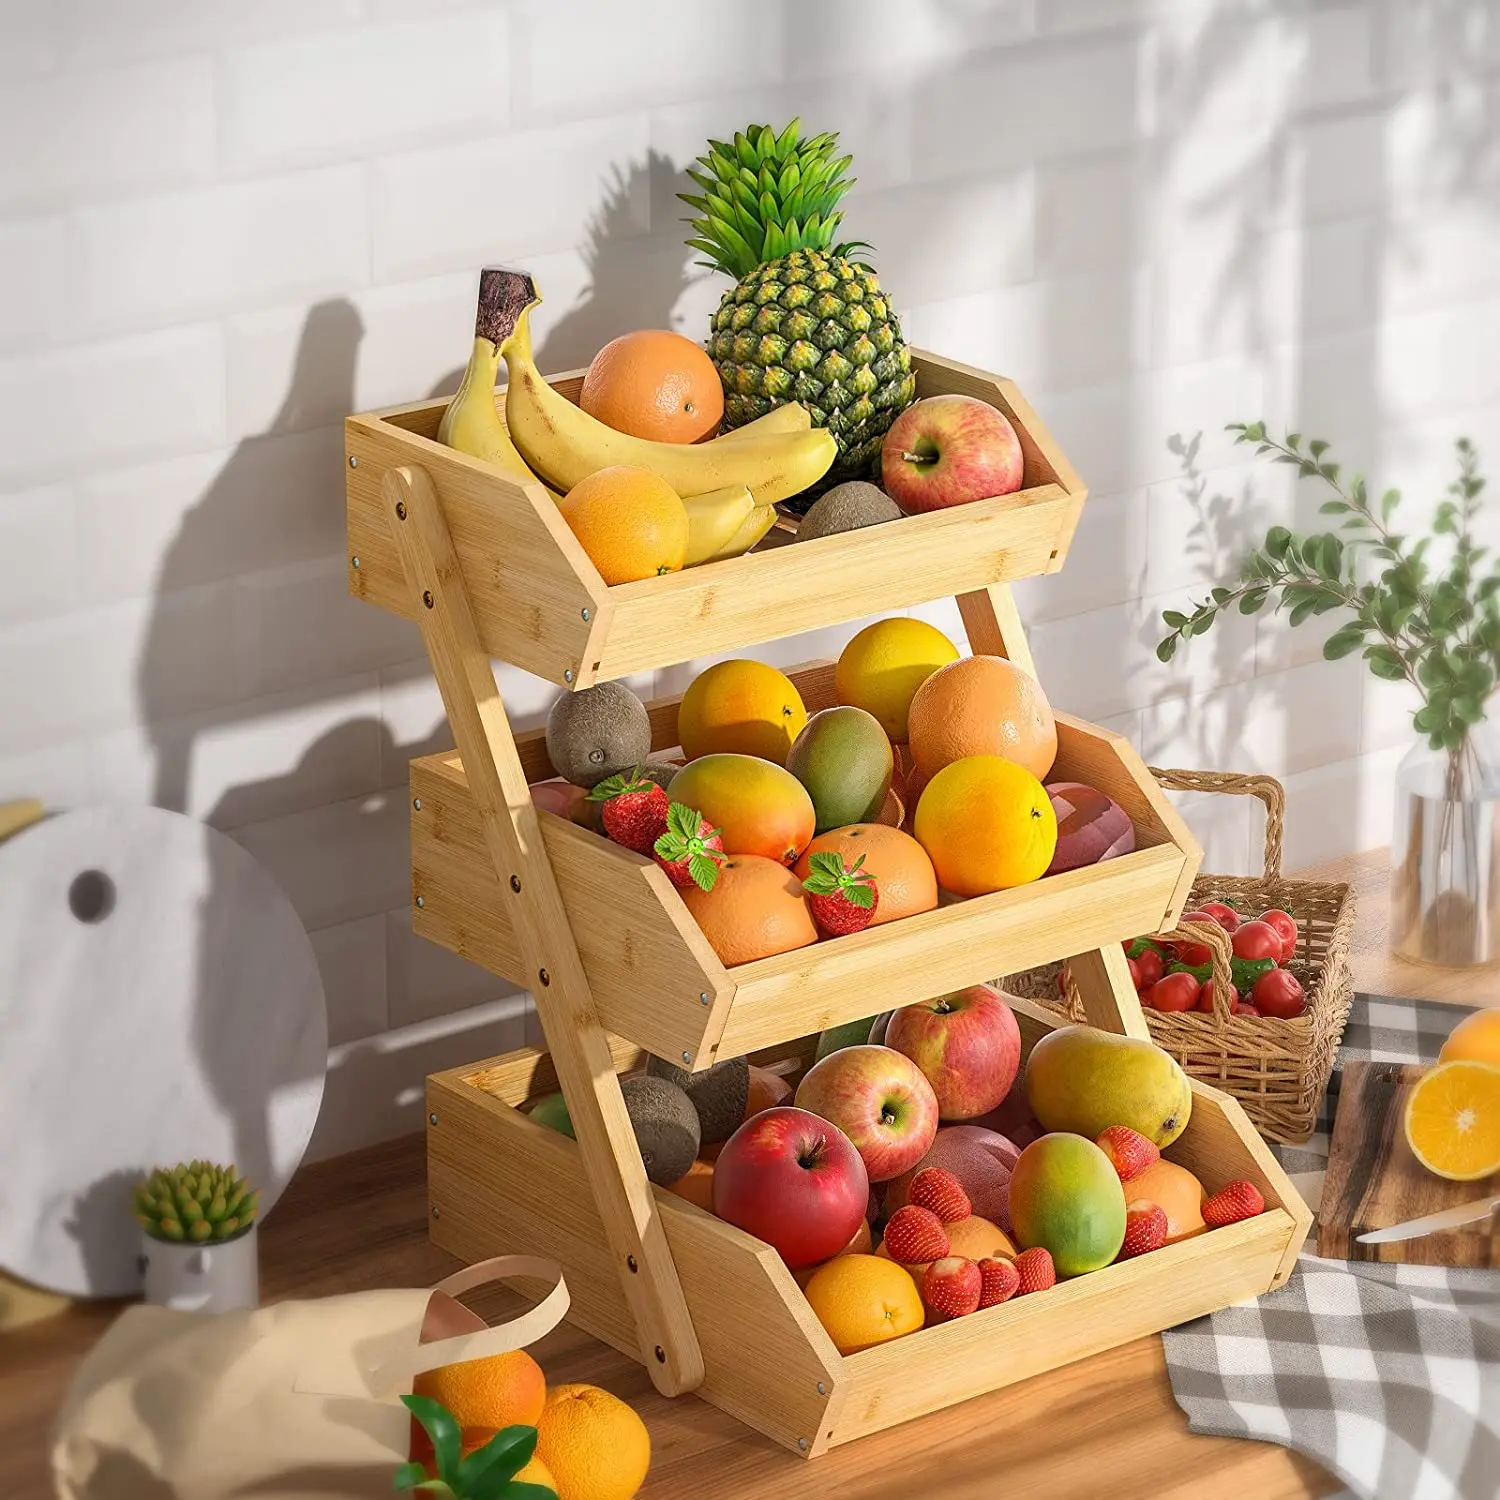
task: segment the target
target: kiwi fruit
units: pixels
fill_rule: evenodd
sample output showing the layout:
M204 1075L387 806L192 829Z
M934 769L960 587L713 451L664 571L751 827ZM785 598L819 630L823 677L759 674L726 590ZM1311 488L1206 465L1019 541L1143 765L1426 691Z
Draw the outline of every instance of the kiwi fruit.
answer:
M727 1140L744 1121L749 1089L749 1064L745 1057L726 1059L699 1073L691 1073L652 1055L647 1060L648 1076L669 1081L686 1095L696 1110L703 1144L711 1144Z
M829 490L812 505L799 525L796 539L802 541L862 528L901 518L903 513L895 502L875 485L867 481L853 480L840 484Z
M590 789L611 775L627 772L644 762L652 747L648 714L641 700L627 687L617 682L606 682L587 689L561 695L549 710L545 733L547 752L558 775L574 784Z
M669 789L674 778L683 767L669 761L653 759L641 762L640 771L642 777L655 783L665 790Z
M669 1186L685 1175L696 1158L702 1142L698 1115L686 1093L668 1080L647 1075L622 1078L620 1087L648 1178L657 1185Z

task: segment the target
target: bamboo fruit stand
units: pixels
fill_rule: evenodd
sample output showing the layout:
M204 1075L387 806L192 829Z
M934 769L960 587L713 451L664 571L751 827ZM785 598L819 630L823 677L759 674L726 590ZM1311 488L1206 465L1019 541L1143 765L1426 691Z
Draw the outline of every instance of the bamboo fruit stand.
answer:
M419 622L458 748L411 762L414 930L533 992L547 1043L429 1078L428 1178L433 1241L467 1261L519 1251L561 1261L572 1289L574 1322L642 1363L664 1394L694 1391L794 1452L807 1456L1268 1290L1284 1282L1311 1224L1310 1214L1234 1100L1195 1082L1191 1125L1166 1154L1210 1182L1248 1177L1266 1197L1263 1215L853 1355L840 1355L771 1247L647 1180L617 1080L651 1053L696 1071L731 1056L808 1065L820 1029L1067 957L1091 1024L1142 1038L1148 1034L1118 943L1175 925L1200 864L1200 848L1125 739L1060 713L1055 777L1093 784L1124 807L1137 829L1134 853L734 968L724 967L655 863L532 805L529 785L553 775L542 732L513 734L491 667L497 657L571 690L883 611L956 596L971 647L1035 671L1008 584L1061 568L1087 493L1012 383L914 350L919 396L956 391L988 401L1009 415L1024 445L1025 482L1017 494L724 560L641 582L606 587L545 492L435 442L442 400L349 418L346 431L350 592ZM576 1142L527 1117L518 1106L560 1086L575 1126ZM832 663L814 663L790 673L810 714L835 702ZM648 703L654 751L677 746L677 698ZM1014 999L1025 1050L1062 1020L1044 1007ZM581 376L551 382L575 401Z

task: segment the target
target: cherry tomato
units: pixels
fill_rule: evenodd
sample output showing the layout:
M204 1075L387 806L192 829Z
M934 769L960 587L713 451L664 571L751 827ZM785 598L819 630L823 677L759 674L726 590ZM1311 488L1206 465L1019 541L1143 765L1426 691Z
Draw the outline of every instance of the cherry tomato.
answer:
M1252 1004L1242 1001L1236 1006L1234 1014L1255 1017L1259 1017L1262 1013Z
M1213 991L1212 980L1203 982L1200 988L1196 1005L1198 1011L1212 1014L1214 1009ZM1232 1014L1239 1003L1239 991L1231 984L1230 989L1230 1006Z
M1259 1014L1286 1019L1300 1016L1305 1010L1305 992L1299 980L1287 970L1274 969L1261 976L1252 990L1251 1000Z
M1142 979L1139 966L1135 960L1127 958L1127 965L1135 991L1138 995L1142 987Z
M1251 921L1240 926L1232 936L1233 954L1248 960L1270 959L1279 963L1282 950L1281 934L1273 927L1261 921Z
M1199 910L1210 917L1228 933L1232 934L1242 922L1239 914L1231 907L1223 903L1205 903Z
M1190 967L1198 967L1212 961L1213 950L1204 944L1185 941L1178 939L1173 945L1180 962ZM1200 923L1208 925L1218 925L1214 917L1201 911L1184 912L1179 925L1186 925L1190 923Z
M1257 920L1273 928L1281 938L1282 948L1278 962L1287 963L1295 954L1299 931L1298 925L1294 918L1284 910L1272 909L1262 914Z
M1196 1002L1200 984L1192 974L1176 973L1165 976L1150 987L1141 997L1144 1004L1162 1012L1181 1012L1191 1010Z
M1140 991L1148 989L1162 978L1164 973L1164 963L1161 955L1154 947L1142 951L1138 958L1133 961L1140 976Z

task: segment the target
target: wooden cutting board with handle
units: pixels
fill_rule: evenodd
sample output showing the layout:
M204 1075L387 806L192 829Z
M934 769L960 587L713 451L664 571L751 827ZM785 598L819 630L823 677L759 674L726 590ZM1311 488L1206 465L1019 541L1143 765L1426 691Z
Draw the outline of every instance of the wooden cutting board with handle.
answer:
M1317 1245L1320 1256L1357 1261L1472 1267L1500 1267L1500 1212L1456 1229L1374 1246L1356 1243L1358 1235L1500 1194L1500 1174L1476 1181L1454 1182L1439 1178L1420 1165L1406 1143L1403 1121L1407 1097L1412 1087L1430 1069L1425 1065L1354 1061L1344 1066L1319 1216Z

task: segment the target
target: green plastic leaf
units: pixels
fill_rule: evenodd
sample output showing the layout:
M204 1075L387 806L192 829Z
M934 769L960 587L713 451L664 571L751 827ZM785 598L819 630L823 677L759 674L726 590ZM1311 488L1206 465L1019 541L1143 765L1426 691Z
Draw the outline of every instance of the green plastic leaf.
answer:
M1404 665L1395 651L1383 644L1366 647L1364 657L1369 665L1373 675L1385 681L1397 681L1404 680L1406 676Z
M1364 629L1357 624L1343 627L1328 638L1323 645L1323 657L1328 660L1338 660L1348 656L1359 650L1364 643L1365 635Z
M439 1478L451 1483L459 1466L462 1442L459 1424L448 1409L433 1399L415 1395L402 1395L402 1401L426 1432L433 1445Z
M1239 612L1243 615L1250 615L1256 613L1264 606L1269 594L1269 590L1263 587L1248 590L1239 600Z
M1156 650L1157 659L1163 663L1170 663L1174 658L1179 638L1177 635L1167 637L1158 643Z
M1275 561L1280 562L1285 558L1293 538L1289 529L1277 525L1267 532L1264 545L1265 552Z
M503 1486L532 1459L537 1444L537 1430L534 1426L512 1425L498 1431L485 1445L461 1460L457 1472L457 1482L464 1500L483 1500L478 1480L493 1475L493 1485Z

